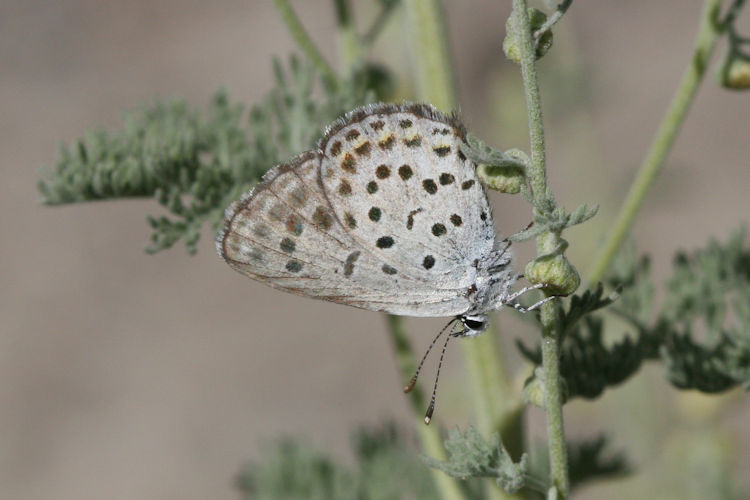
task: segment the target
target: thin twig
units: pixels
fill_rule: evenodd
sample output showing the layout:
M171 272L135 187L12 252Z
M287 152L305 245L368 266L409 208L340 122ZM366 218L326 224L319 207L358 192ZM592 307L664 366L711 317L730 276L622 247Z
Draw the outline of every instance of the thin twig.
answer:
M621 247L650 188L660 173L681 127L694 100L721 31L721 27L718 18L721 0L706 0L703 7L694 51L690 58L685 72L648 152L633 182L607 239L590 267L588 274L589 286L600 281L615 256ZM734 5L741 4L745 0L736 0Z
M381 32L390 16L394 12L395 7L399 5L399 0L383 3L381 1L382 7L380 11L370 27L362 37L362 42L365 46L369 46L373 44Z
M740 12L743 7L746 0L735 0L728 10L727 13L723 19L717 23L717 30L723 30L728 28L726 27L732 26Z
M327 81L332 84L336 84L338 80L336 73L325 59L320 51L309 36L303 25L287 0L273 0L290 33L297 43L299 47L308 58L322 74Z
M340 52L345 74L349 74L356 66L362 55L362 44L355 27L350 5L349 0L334 0L337 21Z

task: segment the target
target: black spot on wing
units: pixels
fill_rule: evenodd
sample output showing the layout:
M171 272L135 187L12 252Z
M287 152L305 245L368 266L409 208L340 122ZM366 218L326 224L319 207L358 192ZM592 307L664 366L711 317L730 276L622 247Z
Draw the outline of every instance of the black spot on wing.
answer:
M382 270L385 274L390 275L395 275L397 272L397 270L387 264L385 264L382 266Z
M376 168L376 177L380 179L385 179L389 177L390 175L390 168L386 165L381 165Z
M390 236L381 236L376 242L376 246L379 248L384 249L392 247L395 243L393 238Z

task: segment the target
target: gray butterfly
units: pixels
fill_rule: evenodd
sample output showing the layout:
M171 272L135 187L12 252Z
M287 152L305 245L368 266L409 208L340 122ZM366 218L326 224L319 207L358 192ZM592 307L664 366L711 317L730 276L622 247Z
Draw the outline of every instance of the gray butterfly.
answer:
M400 315L428 317L454 316L448 326L462 324L464 328L447 336L476 336L487 328L487 313L508 304L524 311L514 300L531 287L512 293L511 287L518 277L512 272L510 242L496 238L486 192L475 174L476 165L461 151L466 145L466 129L455 115L446 115L426 104L373 104L356 109L330 125L316 148L270 170L258 185L226 210L224 225L216 240L218 253L238 272L281 290L367 309Z

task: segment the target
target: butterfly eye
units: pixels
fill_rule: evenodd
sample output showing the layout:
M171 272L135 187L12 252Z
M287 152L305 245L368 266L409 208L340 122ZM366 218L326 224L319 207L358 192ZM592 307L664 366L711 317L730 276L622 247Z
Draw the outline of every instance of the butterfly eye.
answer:
M473 319L465 317L461 317L462 321L465 326L471 330L476 331L484 331L486 327L486 321L482 320Z

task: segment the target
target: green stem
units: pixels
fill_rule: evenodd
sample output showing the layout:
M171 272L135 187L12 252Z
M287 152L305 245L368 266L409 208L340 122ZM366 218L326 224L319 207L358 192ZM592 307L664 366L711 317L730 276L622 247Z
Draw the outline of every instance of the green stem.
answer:
M513 15L516 21L512 24L515 39L519 46L520 63L525 95L529 132L531 157L528 172L529 183L532 193L533 204L537 210L541 210L547 200L551 198L547 184L546 171L546 153L540 94L536 73L534 42L530 30L530 22L525 1L513 0Z
M482 435L489 436L498 430L499 420L504 412L505 401L497 396L509 394L509 383L505 374L497 362L499 353L497 344L494 334L494 329L489 327L486 335L467 340L460 342L466 359L472 361L467 364L469 386L476 388L473 392L474 404L477 411L477 425Z
M519 459L523 452L523 404L518 394L513 392L512 385L502 364L503 357L494 325L492 323L481 337L462 340L461 345L464 356L468 378L467 383L472 388L472 396L476 413L477 427L485 437L499 431L502 443L514 459Z
M519 47L520 62L526 100L531 150L531 160L528 171L529 183L531 187L535 211L543 212L554 208L554 202L548 188L546 178L545 145L541 106L536 70L536 59L526 0L513 0L512 23L513 35ZM559 369L560 343L560 331L556 305L551 301L541 307L542 339L542 361L545 392L544 407L546 413L551 484L556 488L560 499L568 499L569 489L567 454L564 435L561 389L561 378ZM554 251L559 242L559 234L544 233L537 238L537 254L544 255Z
M362 37L362 44L368 47L372 45L380 34L385 26L387 21L394 10L398 6L398 2L388 2L384 3L381 3L381 10L372 24Z
M559 366L560 354L560 331L558 325L557 309L553 303L543 305L541 312L542 336L542 359L544 386L545 390L544 403L547 420L548 446L551 482L558 490L559 498L564 499L568 498L569 490L568 465L567 451L565 441L562 406L561 379Z
M396 356L396 360L402 380L408 381L412 376L416 368L412 349L404 329L402 317L390 315L387 317L390 336ZM427 455L445 462L446 457L438 427L424 425L420 418L416 424L423 451ZM464 496L455 480L437 469L429 469L443 500L462 500ZM415 387L409 394L409 400L414 412L421 415L426 407L425 399L419 387Z
M338 27L339 46L341 53L341 60L343 61L345 74L351 73L362 53L362 45L356 31L351 13L351 8L349 0L334 0Z
M407 30L411 37L411 49L418 89L419 99L430 103L447 113L457 108L457 103L453 67L448 48L448 40L442 6L440 0L404 0L408 25ZM516 407L504 412L500 410L503 401L510 400L508 385L504 378L504 370L496 349L494 330L489 330L479 337L461 342L473 395L477 420L481 431L487 436L499 430L515 451L522 448L523 413ZM487 498L498 499L522 498L518 496L507 495L493 483L486 488Z
M588 272L588 283L594 284L602 279L605 272L624 241L643 202L647 193L662 169L679 131L694 100L719 36L723 28L718 21L722 0L706 0L703 7L693 55L649 150L633 182L607 239L598 254Z
M329 83L334 84L338 81L337 75L309 36L296 14L287 0L273 0L290 33L300 48L307 57L315 66Z
M407 30L411 36L412 55L418 87L418 94L420 98L432 104L443 111L449 112L456 108L457 103L455 85L449 52L442 5L439 0L405 0L405 5L409 29Z
M480 337L464 339L460 342L467 372L467 383L471 390L474 411L478 429L487 438L496 432L500 433L502 443L514 459L519 459L523 452L523 407L517 395L512 393L505 369L502 364L496 340L498 337L496 329L491 326ZM487 484L486 492L489 499L518 499L523 498L520 494L515 495L508 494L494 484Z

